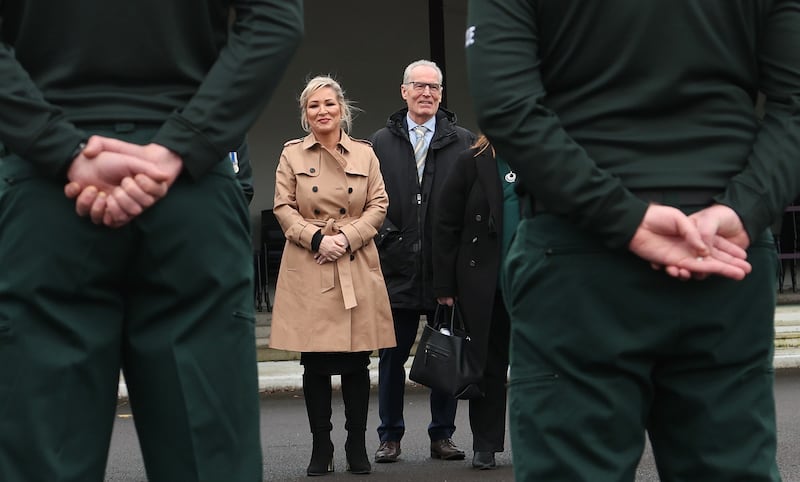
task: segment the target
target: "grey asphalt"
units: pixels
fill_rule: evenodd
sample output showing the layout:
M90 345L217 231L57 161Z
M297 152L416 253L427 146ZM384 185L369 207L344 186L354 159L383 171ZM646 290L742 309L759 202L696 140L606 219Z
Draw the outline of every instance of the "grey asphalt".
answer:
M261 396L261 435L264 458L264 476L267 481L349 480L437 482L442 481L513 481L511 446L506 438L506 451L498 455L499 468L492 471L476 471L470 467L471 437L468 422L468 404L460 401L456 424L458 428L454 438L456 443L467 452L467 460L448 462L430 459L426 427L430 417L427 390L410 386L405 401L405 411L407 430L402 445L401 461L393 464L373 464L373 474L366 476L352 475L344 471L345 461L343 447L345 437L343 407L339 391L333 393L333 439L335 446L335 473L320 479L309 479L305 474L311 448L311 438L301 392L295 390L266 392ZM775 389L778 432L778 462L784 482L800 482L800 369L787 368L777 371ZM111 442L106 479L107 482L145 482L146 478L130 409L126 401L121 401L118 407L118 414ZM367 448L371 455L377 448L378 441L375 429L378 421L377 394L373 389L368 417ZM652 454L647 447L637 470L636 482L657 482L658 478Z
M302 368L297 360L259 362L258 367L261 396L261 429L266 481L282 481L309 480L305 473L310 447L310 438L302 395ZM426 389L409 381L405 407L408 429L403 441L402 463L373 465L373 473L367 479L386 481L513 481L512 456L508 439L505 452L498 455L499 469L492 471L474 471L470 466L471 452L467 402L460 402L456 424L459 429L454 437L457 444L467 451L467 462L446 462L430 459L425 428L430 418ZM775 318L776 348L774 363L776 370L776 400L778 411L779 463L784 482L800 482L800 303L778 305ZM119 390L120 397L118 418L114 428L106 480L124 482L147 481L127 400L127 390L121 378ZM336 473L323 480L359 477L344 472L345 462L342 448L345 436L341 397L334 396L334 433ZM370 365L370 374L373 387L367 442L368 450L373 453L378 443L375 430L377 422L377 358L373 358ZM648 446L638 469L636 482L659 481L653 459ZM339 377L333 376L333 386L339 387ZM407 371L412 363L410 359L406 366Z

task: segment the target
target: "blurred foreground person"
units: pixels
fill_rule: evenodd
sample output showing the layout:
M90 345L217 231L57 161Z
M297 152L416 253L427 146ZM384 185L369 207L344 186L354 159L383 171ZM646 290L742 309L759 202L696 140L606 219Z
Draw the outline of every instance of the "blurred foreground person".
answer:
M254 321L252 254L247 202L229 159L271 95L302 36L302 5L296 0L103 1L2 0L0 8L0 141L5 148L0 159L0 448L0 481L103 481L116 405L119 376L123 370L147 473L150 481L257 481L262 479Z
M799 192L800 167L800 0L675 0L543 1L531 0L471 0L467 34L468 75L480 127L517 174L526 194L522 204L524 213L504 266L503 288L511 318L510 424L516 481L632 481L648 432L662 481L777 481L776 437L772 363L777 259L768 228ZM759 90L766 98L764 122L756 118L754 106Z

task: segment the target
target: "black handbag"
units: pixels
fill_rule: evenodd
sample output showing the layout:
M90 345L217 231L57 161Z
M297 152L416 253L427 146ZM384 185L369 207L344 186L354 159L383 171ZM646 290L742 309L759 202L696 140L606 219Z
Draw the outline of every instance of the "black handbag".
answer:
M470 399L483 397L481 386L483 367L472 347L472 341L464 324L458 305L454 303L453 307L438 305L436 309L434 319L427 322L423 329L409 375L411 380L436 390L447 393L458 399Z

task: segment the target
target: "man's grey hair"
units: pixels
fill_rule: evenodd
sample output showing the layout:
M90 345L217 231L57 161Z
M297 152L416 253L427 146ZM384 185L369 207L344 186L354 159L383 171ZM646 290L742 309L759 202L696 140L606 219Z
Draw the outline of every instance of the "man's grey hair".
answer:
M443 81L443 75L441 70L436 63L428 60L421 59L413 62L407 66L404 72L403 79L403 84L406 84L411 81L410 77L413 69L417 67L424 66L433 68L437 71L438 75L438 81L441 85Z

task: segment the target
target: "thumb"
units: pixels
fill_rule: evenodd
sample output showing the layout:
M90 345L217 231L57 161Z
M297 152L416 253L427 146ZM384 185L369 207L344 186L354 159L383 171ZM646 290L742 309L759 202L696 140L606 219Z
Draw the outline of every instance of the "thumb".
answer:
M101 136L93 135L88 140L85 147L82 152L83 155L89 158L93 158L100 154L103 150L103 138Z
M157 183L166 182L170 180L170 174L157 165L149 161L145 161L140 159L136 159L136 169L137 173L146 175L147 176Z
M691 218L706 246L710 248L714 246L720 227L719 223L715 218L708 216L701 215Z
M706 256L710 255L710 249L703 240L702 236L695 223L681 212L681 215L676 217L675 220L677 227L679 233L689 245L691 247L696 250L698 256Z

